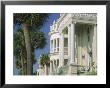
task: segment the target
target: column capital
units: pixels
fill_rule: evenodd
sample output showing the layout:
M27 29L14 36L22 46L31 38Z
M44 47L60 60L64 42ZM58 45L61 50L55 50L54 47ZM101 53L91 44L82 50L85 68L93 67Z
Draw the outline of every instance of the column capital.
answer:
M70 27L72 25L70 24L67 26Z
M60 35L63 36L65 35L61 32Z
M76 24L78 22L74 21L70 21L72 22L67 26L70 27L71 27L71 24Z
M92 23L92 28L97 27L97 23L93 24Z
M93 26L97 26L97 23L93 23L95 24L90 24Z
M74 24L78 23L75 21L70 22L73 24Z
M93 25L96 26L97 26L97 22L96 24Z

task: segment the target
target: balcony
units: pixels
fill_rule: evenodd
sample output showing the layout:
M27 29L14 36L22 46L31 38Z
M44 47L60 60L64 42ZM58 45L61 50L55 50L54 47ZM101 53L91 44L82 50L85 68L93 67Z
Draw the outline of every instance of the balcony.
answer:
M64 47L64 54L68 54L68 47Z
M54 48L54 50L50 51L50 55L51 55L55 54L53 55L58 54L60 53L59 48ZM68 55L68 47L64 47L64 54Z

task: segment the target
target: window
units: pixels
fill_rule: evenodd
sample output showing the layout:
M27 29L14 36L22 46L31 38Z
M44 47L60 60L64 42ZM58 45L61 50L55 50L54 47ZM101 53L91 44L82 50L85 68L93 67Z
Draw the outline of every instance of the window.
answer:
M57 38L57 51L59 51L59 38Z
M62 31L63 34L68 34L68 28L67 27L63 29L65 30Z
M51 49L49 50L53 51L53 40L51 40Z
M64 65L67 65L68 61L68 59L64 59Z
M64 47L68 47L68 38L64 38Z
M56 39L54 39L54 51L56 51Z

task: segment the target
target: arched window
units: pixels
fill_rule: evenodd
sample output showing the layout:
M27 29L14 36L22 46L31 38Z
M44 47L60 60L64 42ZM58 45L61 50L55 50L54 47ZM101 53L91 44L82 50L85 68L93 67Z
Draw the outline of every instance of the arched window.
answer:
M69 28L65 27L62 32L64 34L68 34L68 29Z

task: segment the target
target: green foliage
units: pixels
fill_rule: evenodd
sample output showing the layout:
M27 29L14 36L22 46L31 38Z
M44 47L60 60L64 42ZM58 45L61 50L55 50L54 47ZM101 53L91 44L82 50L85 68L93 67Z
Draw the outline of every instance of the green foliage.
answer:
M37 71L32 73L34 74L32 75L37 75Z
M23 46L21 42L22 42L22 35L21 31L17 31L19 32L15 32L14 35L14 54L16 58L16 66L19 70L21 67L21 61L20 58L21 60L20 54L22 47Z
M20 54L20 52L22 48L20 47L24 46L22 44L22 35L23 35L21 30L17 31L19 32L14 32L14 55L16 55Z
M63 74L63 68L61 66L58 70L58 73L56 74L61 75Z
M31 40L31 44L33 49L37 49L40 48L40 49L44 48L44 47L46 44L46 39L44 33L39 31L33 31L35 32L30 32Z
M21 69L22 65L21 67L21 63L20 56L16 56L16 67L17 69Z
M36 29L40 29L45 21L46 21L46 17L47 18L49 14L43 13L14 13L14 24L19 24L20 25L24 23L28 25L30 28L31 30L31 28L34 29L35 28Z
M69 70L69 67L67 65L59 68L58 67L57 74L60 75L67 75Z
M42 54L40 58L40 63L43 67L46 63L47 66L50 62L50 58L48 54Z
M93 71L91 72L89 72L85 75L97 75L97 72Z
M32 53L32 56L33 66L37 61L33 52Z
M96 73L95 69L90 70L92 71L83 71L83 72L80 70L77 71L77 74L80 75L97 75L97 71Z
M16 58L17 60L16 59L16 64L18 69L21 69L21 66L22 66L20 61L21 57L20 56L22 55L25 61L25 62L29 68L29 65L32 67L31 64L29 64L29 62L27 64L27 52L29 53L29 52L31 53L29 57L29 54L28 55L29 59L32 59L32 64L35 64L36 62L34 54L34 49L43 48L44 48L44 47L46 43L46 39L43 32L40 32L39 30L42 26L44 23L45 22L47 21L47 18L49 14L43 13L14 13L13 18L14 16L14 21L13 19L14 25L19 25L20 29L19 29L15 32L14 33L14 54ZM27 43L25 42L26 36L24 36L24 32L22 26L24 24L26 24L28 32L29 32L29 36L26 38L29 38L28 41L30 38L31 42L31 46L28 47L31 47L32 51L30 49L30 51L26 51L27 49L26 50L26 45ZM18 60L17 58L18 56L19 58ZM23 70L19 70L21 71Z

